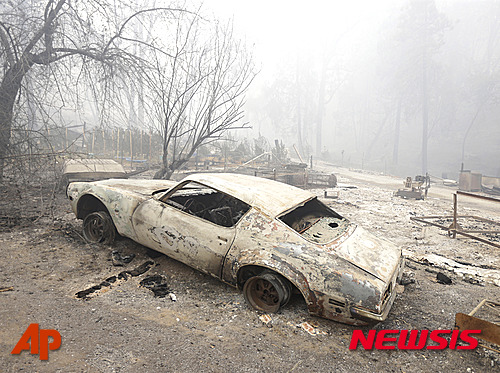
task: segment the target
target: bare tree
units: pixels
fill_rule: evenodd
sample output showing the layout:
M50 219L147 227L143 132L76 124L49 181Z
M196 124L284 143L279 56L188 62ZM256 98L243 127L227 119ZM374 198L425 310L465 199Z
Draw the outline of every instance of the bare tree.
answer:
M466 126L461 145L461 167L463 169L466 158L466 144L472 128L477 127L482 122L488 122L488 109L497 106L500 99L500 69L498 63L499 57L498 48L500 44L499 20L500 10L500 4L492 2L478 9L473 9L478 13L474 16L482 20L481 29L484 30L477 39L472 39L471 46L471 59L467 61L467 69L464 81L464 90L462 98L463 106L468 107L470 114L464 115Z
M114 2L108 3L104 0L100 1L72 2L68 0L34 0L18 4L11 1L3 2L0 6L0 61L2 68L0 75L0 179L3 175L4 162L11 149L11 133L16 106L16 100L20 94L23 83L29 74L35 79L42 70L54 71L53 67L66 61L69 65L68 71L75 65L83 66L92 61L99 64L100 74L110 79L121 70L131 74L136 66L143 62L141 58L131 52L130 45L135 44L144 44L129 31L131 23L136 19L151 12L161 11L168 15L181 12L181 9L169 8L133 9L132 6L118 8ZM71 80L68 76L62 77L52 73L51 79ZM75 79L81 79L78 74Z
M194 154L199 147L222 138L228 130L246 127L248 123L242 123L245 93L255 76L251 55L247 53L243 43L235 40L231 22L224 26L217 24L211 25L197 16L187 20L180 17L178 22L176 41L170 58L166 59L157 53L156 66L148 77L152 94L153 112L163 139L163 157L161 170L154 177L159 178L169 178L173 172L183 166Z
M437 115L436 102L439 95L439 84L443 74L439 74L440 68L436 58L443 44L443 37L445 30L449 27L447 18L437 10L435 0L411 0L401 8L398 18L393 19L393 23L389 23L379 50L380 63L379 68L385 78L384 86L385 96L389 99L390 111L395 113L395 122L393 152L393 163L397 165L398 159L401 123L401 117L404 112L408 113L421 114L422 132L421 155L421 171L424 175L428 170L428 150L429 128L431 114Z

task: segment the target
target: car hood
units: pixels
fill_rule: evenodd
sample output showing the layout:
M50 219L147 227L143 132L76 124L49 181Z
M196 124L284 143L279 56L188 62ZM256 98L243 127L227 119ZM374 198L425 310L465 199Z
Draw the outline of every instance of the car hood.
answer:
M328 244L323 245L324 249L335 254L355 266L367 272L385 282L389 282L399 264L401 257L401 249L392 243L377 237L355 224L351 224L345 233L338 239Z
M153 180L131 179L109 179L95 182L95 184L101 185L139 194L151 196L155 192L161 190L166 190L178 184L178 182L167 180Z

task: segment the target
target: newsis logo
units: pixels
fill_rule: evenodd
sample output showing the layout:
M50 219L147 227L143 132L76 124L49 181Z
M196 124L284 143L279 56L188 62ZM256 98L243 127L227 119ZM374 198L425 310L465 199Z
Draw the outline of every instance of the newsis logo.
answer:
M29 325L12 351L11 354L19 354L24 350L30 350L30 353L35 355L39 354L40 360L48 360L48 354L49 350L56 350L60 348L61 344L61 335L56 329L39 329L39 324L34 324ZM53 340L49 343L49 337Z
M405 350L419 350L423 349L434 350L441 350L447 348L461 350L467 350L476 348L478 344L478 340L470 335L473 334L480 334L481 330L417 330L369 330L367 337L362 330L354 330L352 336L349 349L354 350L358 348L358 344L366 350L370 350L374 348L380 350L392 350L396 349ZM429 341L436 343L428 345ZM444 337L450 337L449 340Z

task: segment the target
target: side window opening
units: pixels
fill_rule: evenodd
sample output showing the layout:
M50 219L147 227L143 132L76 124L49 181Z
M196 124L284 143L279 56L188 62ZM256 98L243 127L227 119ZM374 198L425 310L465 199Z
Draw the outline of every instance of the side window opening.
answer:
M251 207L247 204L231 196L218 191L195 182L190 182L175 192L167 199L161 201L180 210L209 221L218 225L226 227L231 227L238 223L241 218Z

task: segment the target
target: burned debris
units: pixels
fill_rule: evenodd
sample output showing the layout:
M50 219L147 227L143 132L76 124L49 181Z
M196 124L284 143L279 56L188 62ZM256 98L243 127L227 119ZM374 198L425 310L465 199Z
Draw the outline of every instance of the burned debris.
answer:
M310 164L306 163L297 151L300 162L295 162L285 156L286 150L283 144L275 140L276 146L274 151L266 151L259 153L248 160L242 163L243 159L240 157L225 157L221 159L215 156L198 157L194 160L188 161L189 170L183 170L176 175L182 177L188 176L194 172L208 172L212 173L217 172L230 172L269 179L306 189L325 187L333 188L337 186L337 177L334 173L321 171L313 169L312 155L310 159Z
M436 279L438 283L446 285L451 285L452 283L452 282L451 278L441 272L438 272L436 276Z
M500 314L500 302L484 299L468 314L460 313L456 313L455 318L455 326L460 330L481 330L477 337L487 342L500 346L500 325L498 322ZM483 344L482 347L498 352L500 351ZM478 317L476 313L481 313L482 317Z
M99 284L92 286L84 290L80 291L75 294L76 298L84 299L85 300L90 298L95 293L105 288L109 288L120 280L126 281L131 277L136 277L143 274L149 270L150 270L154 263L153 261L147 261L132 270L126 270L121 272L117 275L111 276L107 278Z
M413 181L411 177L407 177L404 183L404 189L398 189L398 191L394 193L396 196L401 197L407 199L411 199L422 200L426 198L430 187L430 177L428 174L424 176L422 175L417 175Z
M493 202L500 202L500 199L458 191L453 194L453 216L428 216L410 217L411 220L438 227L447 231L450 237L456 238L457 234L482 242L495 247L500 248L500 223L490 219L474 215L458 215L458 195L466 196ZM476 236L480 234L483 236Z
M145 277L140 283L139 285L152 291L155 297L163 298L172 293L163 275L156 274Z
M93 181L114 178L126 178L127 174L121 164L111 159L83 159L71 159L64 162L62 173L62 185L64 188L70 183L76 181Z
M123 255L115 249L112 253L112 262L113 266L122 266L129 263L134 259L136 255L135 254L127 255Z

